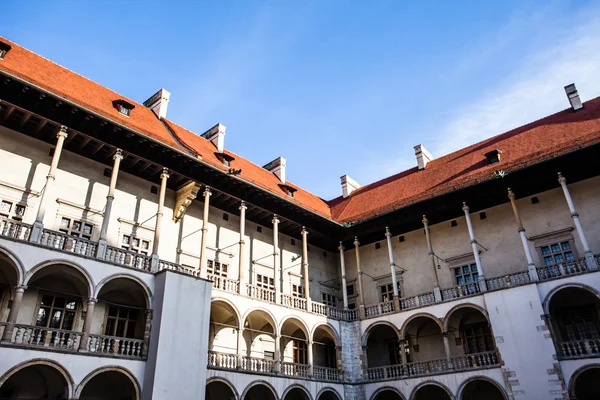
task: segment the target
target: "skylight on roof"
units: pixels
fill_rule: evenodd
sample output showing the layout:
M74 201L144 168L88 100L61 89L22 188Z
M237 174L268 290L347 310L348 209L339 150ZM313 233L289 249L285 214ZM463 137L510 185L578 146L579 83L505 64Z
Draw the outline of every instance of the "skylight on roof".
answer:
M124 100L121 99L113 101L113 105L117 110L117 111L123 115L129 117L131 114L131 110L136 107L132 104Z
M0 60L4 59L4 58L8 52L13 47L8 44L0 41Z

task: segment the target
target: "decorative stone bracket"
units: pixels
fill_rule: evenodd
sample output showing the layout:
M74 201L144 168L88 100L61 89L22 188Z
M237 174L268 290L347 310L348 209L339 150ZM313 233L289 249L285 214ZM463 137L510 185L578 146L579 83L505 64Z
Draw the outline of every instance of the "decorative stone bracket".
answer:
M189 182L180 187L177 191L176 194L175 212L173 218L174 222L179 223L185 214L187 209L191 203L197 196L198 193L201 188L199 184L193 181L189 181Z

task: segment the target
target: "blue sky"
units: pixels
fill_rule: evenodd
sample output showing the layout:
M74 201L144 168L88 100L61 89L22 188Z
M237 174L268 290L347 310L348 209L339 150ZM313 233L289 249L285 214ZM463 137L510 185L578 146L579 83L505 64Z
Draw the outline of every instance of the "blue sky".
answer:
M262 166L278 156L287 158L287 179L328 200L341 194L339 177L346 173L363 185L415 166L413 146L421 143L436 157L568 107L563 86L575 82L584 101L600 95L600 10L592 1L500 1L344 1L248 0L136 2L116 1L19 1L5 2L0 34L60 64L141 103L162 87L172 92L168 118L200 134L219 121L227 126L225 147Z

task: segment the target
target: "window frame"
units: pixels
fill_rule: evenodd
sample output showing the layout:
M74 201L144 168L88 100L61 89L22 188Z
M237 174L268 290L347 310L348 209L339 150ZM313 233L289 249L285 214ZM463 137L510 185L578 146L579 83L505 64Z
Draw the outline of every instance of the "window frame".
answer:
M43 291L40 291L39 294L36 308L37 312L33 316L33 321L32 325L38 328L45 329L54 329L68 331L75 331L77 323L77 319L80 313L80 309L81 307L79 299L75 296L64 295L60 294ZM52 316L55 310L62 310L58 328L50 326L52 321ZM48 308L49 311L46 317L48 321L43 325L39 324L38 322L42 308ZM72 314L71 327L67 329L64 327L65 317L67 313ZM65 303L64 307L59 307L55 306L56 300L57 298L64 299ZM52 301L50 306L43 305L44 297L51 297ZM75 304L74 309L68 309L67 305L74 302Z
M118 337L132 339L137 339L137 333L138 331L140 318L139 317L140 310L133 307L111 305L107 304L105 309L105 313L103 329L104 335L107 336ZM118 326L119 320L125 320L125 325L123 329L123 335L121 336L117 335ZM128 335L128 329L130 321L133 321L134 325L133 330L133 335L131 336ZM115 320L114 328L111 333L107 333L109 326L109 320ZM110 311L111 307L117 309L117 316L110 316ZM129 317L129 313L133 311L137 313L135 319ZM128 317L120 317L121 312L126 312Z
M321 300L322 304L326 305L333 308L337 308L339 303L339 299L338 299L337 295L327 292L321 291Z
M385 282L387 283L382 283L377 285L377 291L379 296L380 302L388 302L393 301L393 282ZM400 281L397 281L398 295L400 299L401 297L401 290ZM389 295L389 298L385 299L384 296L385 294ZM385 288L385 292L383 291Z
M142 237L138 236L134 236L133 233L123 233L119 244L121 249L124 249L129 251L135 253L147 256L150 256L152 251L152 240L146 239ZM148 243L147 249L142 248L143 243ZM138 245L134 245L132 244L134 240L139 240ZM124 243L124 240L126 237L129 238L127 243Z
M485 352L493 351L495 348L494 338L492 334L492 330L487 322L477 322L475 323L462 325L460 332L461 337L465 354L475 354ZM472 339L477 351L472 351L471 344L468 339ZM472 334L467 334L467 330L471 330ZM483 344L484 350L481 349L481 344ZM475 331L480 328L479 332Z
M255 275L255 281L254 279L255 286L260 288L275 291L275 285L274 278L269 276L257 273Z
M22 221L27 211L27 204L25 203L5 198L0 198L0 216L7 219L11 219L19 221ZM1 208L5 204L9 204L10 208L7 212ZM22 209L23 212L20 214L15 211L18 209Z
M228 278L228 272L229 264L225 264L215 260L207 260L207 274L209 274L215 276L226 278Z
M306 298L305 287L301 284L293 284L292 282L290 292L292 297L297 298Z
M67 235L74 238L78 238L91 241L94 236L96 230L94 224L84 219L80 219L67 216L63 215L59 215L59 224L58 231ZM80 226L78 230L74 228L75 223L78 223ZM90 227L89 234L85 230L86 225ZM68 225L65 226L63 223L65 220L68 221Z

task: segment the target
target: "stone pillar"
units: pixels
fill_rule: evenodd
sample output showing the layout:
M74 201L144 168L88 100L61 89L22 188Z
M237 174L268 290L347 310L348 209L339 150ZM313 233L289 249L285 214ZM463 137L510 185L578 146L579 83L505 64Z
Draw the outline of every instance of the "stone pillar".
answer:
M307 354L308 360L307 360L309 367L309 376L313 376L314 371L313 352L313 342L311 341L307 341Z
M449 333L450 332L446 331L441 333L443 334L442 335L444 346L446 357L448 369L452 369L454 368L451 360L451 356L449 338Z
M480 289L483 292L487 291L487 287L483 271L476 240L474 234L474 232L470 216L470 210L465 201L462 208L465 214L465 217L468 229L474 256L478 272L478 278Z
M151 258L151 271L156 272L159 268L159 257L158 253L160 238L163 214L164 204L166 194L166 190L167 180L169 178L168 169L163 167L163 171L161 174L161 183L159 195L159 199L156 216L155 231L154 230L153 248Z
M529 276L531 281L537 281L539 280L536 267L532 255L531 250L528 244L528 239L526 235L526 231L523 225L516 203L515 196L512 190L508 187L508 196L510 200L516 222L518 227L518 231L521 239L524 250L528 264L528 270Z
M359 314L361 318L365 318L365 309L364 296L362 278L362 274L360 262L360 254L359 247L360 243L356 236L354 242L356 259L357 271L357 277L359 297Z
M579 217L579 215L576 210L566 182L566 178L559 172L558 174L559 178L558 180L562 188L564 195L569 207L573 221L575 226L582 245L584 249L584 254L588 268L594 270L598 269L598 265L597 265L590 247L588 243L583 229Z
M302 262L304 285L304 290L307 303L307 311L310 312L312 311L310 292L309 266L308 259L308 250L307 237L308 233L305 227L303 227L301 232L302 238Z
M272 221L273 225L273 262L274 272L275 294L275 301L277 304L281 304L281 275L279 257L278 234L278 225L280 221L275 214Z
M392 236L390 232L389 227L386 227L386 232L385 234L387 242L388 252L390 262L390 266L393 288L393 301L395 310L400 310L400 305L398 287L398 282L396 274L396 265L394 259L392 244L391 237Z
M239 327L237 332L238 332L237 342L237 346L238 364L236 368L241 369L244 364L244 357L245 355L243 351L243 345L244 341L243 332L243 328ZM211 350L213 349L208 349Z
M407 344L407 340L404 338L403 338L399 340L399 345L401 354L401 361L404 366L408 365L407 364L406 348Z
M208 222L210 206L210 197L212 194L209 187L207 185L203 193L204 199L204 204L202 226L201 230L202 232L200 252L200 261L199 263L200 275L203 279L207 277L206 254L206 241L208 233Z
M422 224L423 222L427 242L429 251L429 255L431 263L431 267L432 275L434 286L434 298L436 302L441 302L442 300L441 292L437 272L437 265L433 248L432 243L429 226L428 220L426 216L427 215L423 215Z
M82 336L79 345L79 352L88 352L88 347L89 335L93 318L93 314L95 306L97 299L92 298L87 300L87 307L86 314L82 331Z
M153 315L153 311L149 309L150 310L145 310L145 316L144 339L144 344L142 350L142 356L144 356L145 357L148 353L148 349L150 341L151 334L151 330Z
M108 193L107 195L105 209L98 244L96 257L99 258L104 259L107 247L107 232L113 203L120 163L123 158L122 151L121 149L117 149L113 159L114 161L111 176Z
M56 178L56 171L60 158L64 142L68 135L66 126L61 126L61 128L57 135L57 140L52 159L49 172L46 178L46 182L40 198L36 218L31 231L30 237L30 241L37 243L39 243L41 239L43 231L43 222L47 206L49 196L52 194L53 185Z
M281 371L281 351L280 347L281 343L281 338L279 335L275 335L275 372L278 373Z
M241 295L245 293L247 278L247 271L246 267L244 263L245 233L245 215L247 207L244 201L242 201L239 208L240 212L239 243L239 294Z
M8 325L5 328L2 338L2 342L10 342L12 339L12 335L14 330L14 326L17 320L21 305L24 292L27 287L28 286L18 285L15 289L14 297L10 307L9 314L7 320Z
M344 248L342 243L340 240L340 244L338 248L340 252L340 267L342 284L343 302L344 306L344 310L348 310L348 296L347 289L346 272L345 267Z

